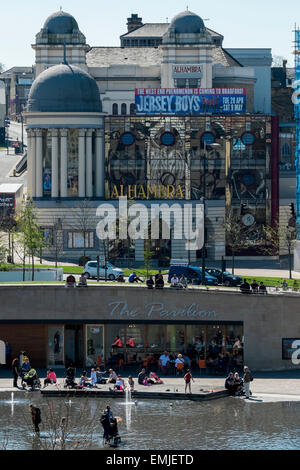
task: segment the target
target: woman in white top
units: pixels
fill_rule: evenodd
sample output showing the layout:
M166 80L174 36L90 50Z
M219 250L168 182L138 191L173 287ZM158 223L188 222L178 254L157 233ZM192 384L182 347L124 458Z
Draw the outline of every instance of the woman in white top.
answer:
M122 375L118 375L118 377L116 383L114 387L114 391L123 390L125 390L126 386L125 387L125 383L121 376Z
M175 273L171 279L171 287L177 287L179 283L179 280L176 274Z

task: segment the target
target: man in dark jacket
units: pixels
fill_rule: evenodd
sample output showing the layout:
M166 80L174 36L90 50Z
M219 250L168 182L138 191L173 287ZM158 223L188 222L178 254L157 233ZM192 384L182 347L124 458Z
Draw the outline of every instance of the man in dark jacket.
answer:
M253 380L251 372L247 366L244 366L244 374L243 379L244 383L245 395L246 395L245 398L248 399L250 398L250 382Z
M241 293L246 294L250 294L251 290L250 292L250 285L247 281L247 279L244 279L243 282L240 287Z
M13 387L18 387L17 383L19 374L19 361L17 357L13 359L12 364L13 382Z

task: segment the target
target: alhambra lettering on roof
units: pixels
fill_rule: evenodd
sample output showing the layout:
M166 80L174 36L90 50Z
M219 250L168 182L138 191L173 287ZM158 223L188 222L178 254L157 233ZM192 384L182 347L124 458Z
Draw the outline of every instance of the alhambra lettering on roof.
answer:
M201 71L201 66L197 66L193 65L194 66L190 66L186 65L188 66L174 66L174 70L173 68L174 73L200 73Z
M190 304L178 309L171 309L163 303L157 302L146 304L143 309L137 308L128 305L127 301L119 301L117 302L112 302L108 305L110 317L119 318L145 318L149 319L153 318L170 319L217 319L218 313L214 310L202 310L200 306L195 303Z

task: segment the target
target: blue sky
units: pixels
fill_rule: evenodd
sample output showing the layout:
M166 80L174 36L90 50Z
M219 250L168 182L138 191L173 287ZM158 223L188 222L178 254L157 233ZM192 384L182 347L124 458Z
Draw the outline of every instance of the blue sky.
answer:
M0 61L8 68L17 65L32 65L34 61L34 54L31 45L35 40L35 35L41 28L46 18L62 6L63 10L73 15L77 21L81 30L85 35L90 46L119 46L119 35L126 32L127 17L136 12L142 17L144 22L166 22L166 17L170 21L176 14L188 8L202 17L208 27L224 35L224 47L272 48L273 55L283 56L289 60L289 65L292 65L293 57L293 31L295 23L300 24L300 0L253 0L246 2L239 0L218 0L203 2L196 0L154 0L148 1L126 0L112 0L108 1L96 0L81 1L75 0L5 0L1 0Z

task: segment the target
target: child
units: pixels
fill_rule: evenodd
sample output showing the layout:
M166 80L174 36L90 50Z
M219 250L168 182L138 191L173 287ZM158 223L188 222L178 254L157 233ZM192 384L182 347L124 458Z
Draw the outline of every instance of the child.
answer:
M184 377L185 383L185 393L187 393L187 387L189 387L189 391L190 395L192 393L191 388L191 381L192 379L194 383L195 382L192 376L190 369L188 369L187 372Z
M128 380L128 386L130 391L134 391L134 381L131 375L130 377L129 375Z
M97 374L94 368L92 368L91 371L91 383L93 387L98 387L96 386L97 382Z

